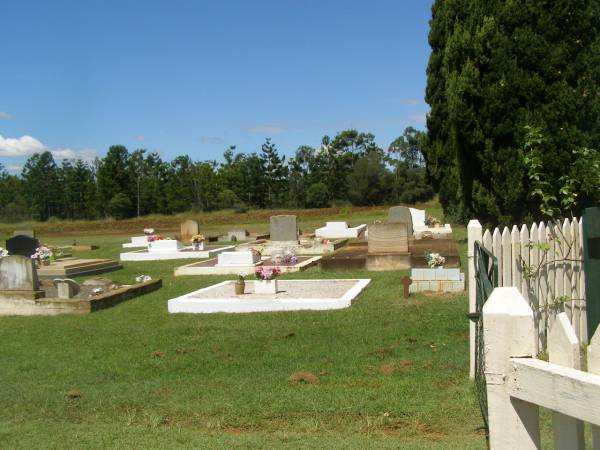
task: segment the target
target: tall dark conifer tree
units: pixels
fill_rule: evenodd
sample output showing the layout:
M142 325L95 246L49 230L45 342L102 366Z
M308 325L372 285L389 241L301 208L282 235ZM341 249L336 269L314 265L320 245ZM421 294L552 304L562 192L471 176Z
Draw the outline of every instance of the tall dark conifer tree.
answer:
M426 99L432 108L428 120L428 137L424 150L429 175L440 192L440 200L446 212L464 221L474 216L487 222L510 222L540 217L539 203L530 194L522 153L526 125L539 127L546 138L544 169L552 179L559 179L574 162L573 148L582 147L600 148L600 90L600 3L596 0L568 0L519 2L503 0L437 0L433 5L429 39L432 50L429 62Z

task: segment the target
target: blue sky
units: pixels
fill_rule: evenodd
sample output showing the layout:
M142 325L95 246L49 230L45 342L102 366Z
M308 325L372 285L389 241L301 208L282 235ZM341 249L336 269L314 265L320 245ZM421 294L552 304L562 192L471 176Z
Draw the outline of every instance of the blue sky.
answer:
M430 49L426 40L432 0L319 1L315 0L131 1L7 1L3 3L0 84L0 163L15 173L33 151L51 150L57 158L102 156L111 144L157 151L166 159L185 153L197 160L219 159L229 144L244 152L258 151L266 136L270 136L283 154L292 155L299 144L318 146L323 135L349 128L375 133L378 144L385 147L410 125L423 129L427 106L423 101L426 82L426 67Z

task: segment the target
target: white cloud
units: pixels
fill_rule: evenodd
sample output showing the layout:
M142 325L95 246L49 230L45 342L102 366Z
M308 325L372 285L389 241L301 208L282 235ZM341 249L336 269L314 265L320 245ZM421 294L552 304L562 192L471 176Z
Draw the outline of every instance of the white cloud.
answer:
M86 162L91 162L95 160L99 155L96 149L86 148L81 150L80 149L78 156L79 158Z
M30 136L25 135L20 138L5 138L0 135L0 156L4 157L25 156L38 152L42 152L48 150L46 146L36 139Z
M220 137L216 136L201 136L198 141L202 144L211 145L222 144L224 143L224 139Z
M252 133L263 134L278 134L284 132L286 129L286 127L278 125L272 124L265 124L254 127L250 128L246 130Z
M53 154L54 159L60 160L65 159L72 159L76 158L76 155L74 151L70 149L59 149L55 150L51 150L52 156Z
M13 118L14 117L10 114L6 112L0 111L0 120L12 120Z
M66 148L52 149L33 137L26 135L19 138L5 138L0 135L0 157L22 157L46 151L50 151L55 159L59 160L66 159L73 159L80 158L86 161L91 161L97 156L97 152L92 149L84 149L79 152Z
M145 136L140 134L140 135L135 136L135 140L138 142L144 142L145 138Z

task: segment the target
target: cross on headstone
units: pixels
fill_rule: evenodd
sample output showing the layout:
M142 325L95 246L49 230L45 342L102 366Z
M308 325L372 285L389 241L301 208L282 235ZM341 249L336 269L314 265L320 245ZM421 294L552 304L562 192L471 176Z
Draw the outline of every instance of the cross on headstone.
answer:
M404 298L409 298L410 293L409 292L409 287L412 283L412 279L408 276L404 276L402 279L403 289L404 287L403 292Z

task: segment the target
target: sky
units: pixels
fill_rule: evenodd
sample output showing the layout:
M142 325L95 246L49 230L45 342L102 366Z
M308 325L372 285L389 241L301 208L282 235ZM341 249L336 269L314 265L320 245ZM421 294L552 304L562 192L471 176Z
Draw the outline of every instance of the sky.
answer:
M266 137L270 137L282 154L292 156L299 145L319 146L322 137L350 128L375 134L377 143L385 148L410 125L423 130L428 106L424 101L427 62L431 51L427 41L432 0L238 0L50 1L5 0L2 6L2 23L0 85L0 163L13 173L19 173L25 160L35 152L50 150L56 159L79 157L86 161L105 154L110 145L121 144L132 150L140 148L158 152L167 161L184 153L196 160L222 160L223 151L232 144L245 153L258 152Z

